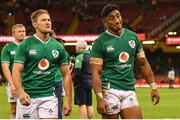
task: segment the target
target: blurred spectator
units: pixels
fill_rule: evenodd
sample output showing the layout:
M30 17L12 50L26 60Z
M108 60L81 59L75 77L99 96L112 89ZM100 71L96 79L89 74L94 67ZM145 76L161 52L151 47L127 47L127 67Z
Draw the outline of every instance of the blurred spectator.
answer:
M76 56L74 68L73 74L74 72L74 104L79 106L80 115L80 119L93 119L94 115L94 112L92 104L92 78L90 62L90 51L86 50L87 44L87 42L85 41L77 41L76 48L76 52L79 54Z
M168 72L169 86L169 88L173 88L173 86L175 79L175 72L174 68L171 68Z

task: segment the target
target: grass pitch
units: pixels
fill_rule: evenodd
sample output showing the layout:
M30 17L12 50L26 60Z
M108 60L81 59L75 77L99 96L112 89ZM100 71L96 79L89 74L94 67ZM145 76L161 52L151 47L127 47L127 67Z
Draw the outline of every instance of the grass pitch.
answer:
M180 119L180 88L171 89L165 88L159 88L160 99L160 103L159 104L154 106L154 105L151 104L150 92L150 88L137 88L137 92L138 98L142 111L143 114L143 118L148 119ZM9 115L10 107L7 101L7 98L5 88L4 86L0 86L0 119L9 119ZM79 117L79 111L78 106L74 105L73 104L73 109L71 115L67 117L63 117L66 119L78 119ZM100 119L101 117L96 111L96 100L94 94L93 97L93 104L95 112L95 119Z

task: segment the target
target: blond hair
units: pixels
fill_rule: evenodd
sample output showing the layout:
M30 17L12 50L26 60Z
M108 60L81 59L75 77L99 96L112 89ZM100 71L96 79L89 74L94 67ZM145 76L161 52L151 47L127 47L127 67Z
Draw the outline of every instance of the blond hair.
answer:
M78 42L77 40L76 46L77 46L82 49L86 49L87 45L87 42L84 40L79 40Z
M32 13L30 17L31 17L31 22L33 23L37 21L37 18L41 15L45 13L49 15L48 11L44 9L40 9Z
M24 27L24 28L26 27L22 24L16 24L14 25L13 25L12 29L12 33L14 33L16 28L18 28L21 27L19 28Z

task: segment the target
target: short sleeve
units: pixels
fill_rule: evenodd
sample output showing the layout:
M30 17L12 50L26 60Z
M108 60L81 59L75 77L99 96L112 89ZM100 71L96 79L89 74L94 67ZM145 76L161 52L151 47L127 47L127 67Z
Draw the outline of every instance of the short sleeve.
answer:
M102 50L103 46L102 48L103 45L99 43L101 42L95 41L92 47L91 54L91 58L103 58L103 54Z
M69 63L70 58L68 53L63 46L62 48L61 46L61 52L59 53L61 53L59 61L60 66L64 65L68 65Z
M26 54L27 48L27 44L26 46L25 41L23 41L19 46L16 51L16 54L14 59L14 63L20 63L24 64L26 60L26 56L27 52Z
M1 55L1 63L10 63L10 54L8 50L8 44L5 46L4 47L2 50Z

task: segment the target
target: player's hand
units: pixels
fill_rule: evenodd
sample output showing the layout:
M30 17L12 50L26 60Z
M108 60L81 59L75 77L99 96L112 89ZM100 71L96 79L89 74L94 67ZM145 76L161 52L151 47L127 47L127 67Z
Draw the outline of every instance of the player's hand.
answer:
M99 114L104 115L102 114L107 114L108 112L107 105L106 101L102 98L99 98L97 101L97 110Z
M12 85L14 84L10 85L10 88L12 96L15 96L13 97L17 96L17 91L14 85Z
M30 105L30 98L28 94L23 90L19 92L19 98L22 105L26 105L26 106Z
M159 103L160 99L160 97L157 89L152 89L151 94L151 98L153 105L155 105Z
M63 112L65 116L69 116L72 110L72 106L71 101L66 101L63 107Z

